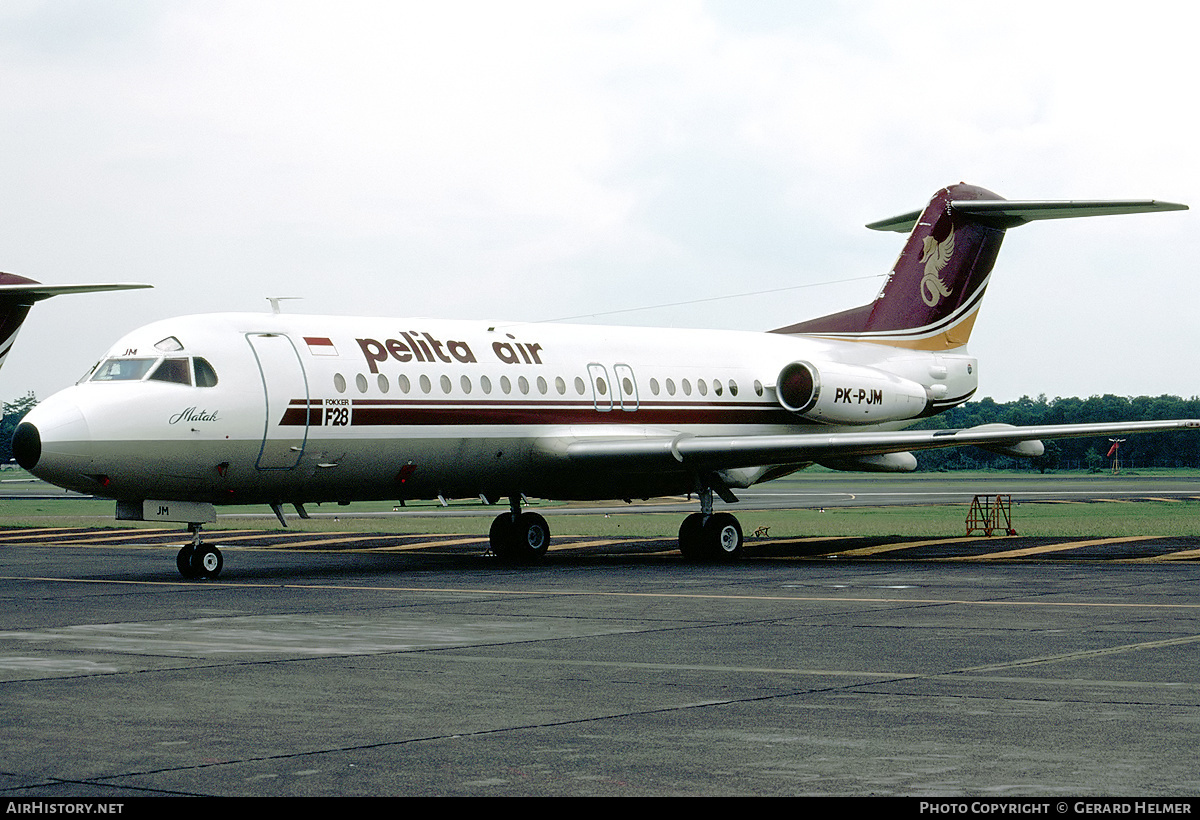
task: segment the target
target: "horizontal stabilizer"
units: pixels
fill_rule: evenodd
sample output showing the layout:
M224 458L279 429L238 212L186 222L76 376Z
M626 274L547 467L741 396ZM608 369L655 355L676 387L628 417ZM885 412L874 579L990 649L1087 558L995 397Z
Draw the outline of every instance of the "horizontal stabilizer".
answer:
M973 216L975 221L1001 228L1015 227L1034 220L1141 213L1162 211L1187 210L1187 205L1151 200L1044 201L977 200L954 200L949 203L950 210L960 214ZM919 210L867 224L868 229L908 233L914 228L923 211Z
M73 285L47 285L38 283L28 284L0 284L0 298L17 296L25 298L30 301L37 301L59 295L93 292L125 290L151 288L152 285L136 283L77 284Z

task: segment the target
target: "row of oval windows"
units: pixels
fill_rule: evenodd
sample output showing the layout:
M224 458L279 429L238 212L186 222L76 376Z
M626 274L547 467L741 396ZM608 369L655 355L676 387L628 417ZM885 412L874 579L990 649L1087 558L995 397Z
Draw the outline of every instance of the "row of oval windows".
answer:
M667 378L661 386L657 378L651 378L648 383L652 394L658 397L664 388L668 396L676 396L677 386L673 379ZM714 378L711 382L712 393L720 398L727 391L732 398L739 394L737 383L731 379L725 384ZM622 376L620 386L622 393L619 398L636 398L635 386L630 376ZM375 380L380 393L390 393L391 383L385 374L378 374ZM401 374L395 381L400 392L407 394L413 389L408 376ZM516 379L516 387L521 394L528 395L533 387L526 377L521 376ZM420 391L426 395L432 392L432 382L429 376L421 375L418 380ZM346 378L338 372L334 377L334 386L338 393L345 393L348 387ZM368 377L360 373L354 379L359 393L366 393L369 388ZM483 394L492 394L493 384L487 375L479 377L479 388ZM547 395L551 390L545 377L538 376L534 383L539 394ZM576 376L573 381L574 391L580 396L585 396L587 384L582 377ZM451 394L454 384L449 376L441 375L439 381L443 394ZM501 392L506 395L511 394L514 385L507 376L500 376L499 383ZM601 396L607 396L608 386L604 377L595 377L595 390ZM462 375L460 379L461 392L471 394L474 386L470 376ZM555 377L554 388L560 396L567 395L567 382L561 377ZM685 378L680 381L679 388L684 396L690 396L694 390L691 380ZM704 380L695 380L695 390L702 396L708 395L710 383ZM755 379L753 386L756 396L763 397L764 389L762 383Z

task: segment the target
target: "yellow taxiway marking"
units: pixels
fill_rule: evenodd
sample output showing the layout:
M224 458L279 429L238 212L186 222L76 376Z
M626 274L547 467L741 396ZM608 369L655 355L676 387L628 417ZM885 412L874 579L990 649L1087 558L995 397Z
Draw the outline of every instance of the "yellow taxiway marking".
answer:
M325 533L324 538L304 540L299 539L315 535L314 533L302 533L290 534L282 536L290 540L279 543L261 545L252 549L275 550L282 550L345 543L351 543L380 537L346 532ZM217 546L221 546L219 538L214 541Z
M16 540L29 537L41 537L45 535L56 533L65 533L69 534L74 533L90 532L93 530L77 530L58 527L49 527L45 528L33 528L10 531L5 531L0 536L0 541Z
M1180 560L1189 560L1200 559L1200 549L1191 549L1160 555L1129 559L1120 559L1126 563L1151 563Z
M983 554L970 556L958 556L946 559L958 561L981 560L1021 557L1040 554L1067 551L1084 547L1158 539L1162 536L1127 536L1114 538L1073 541Z
M841 551L831 550L829 554L836 552L839 557L855 557L872 555L918 547L960 543L967 543L986 540L996 540L991 538L974 536L967 537L936 539L922 541L884 544L856 549ZM1011 536L997 536L996 539L1002 540Z
M361 552L382 552L405 551L438 547L477 543L485 543L489 541L488 537L470 536L468 537L459 537L443 540L422 540L414 543L390 545L381 547L367 547L356 551Z
M178 531L165 529L146 529L106 531L110 534L102 535L96 532L88 533L64 533L57 539L72 539L63 541L63 543L75 546L97 543L135 539L161 538L166 534Z
M756 543L763 543L772 545L800 544L805 543L815 543L853 539L858 536L837 536L823 537L819 536L796 538L771 538L768 536L764 541L758 542L756 538Z

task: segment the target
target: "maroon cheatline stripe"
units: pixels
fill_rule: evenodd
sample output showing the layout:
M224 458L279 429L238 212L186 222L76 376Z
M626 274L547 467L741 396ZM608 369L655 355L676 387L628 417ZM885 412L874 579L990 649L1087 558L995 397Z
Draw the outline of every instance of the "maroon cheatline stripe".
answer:
M354 399L348 421L350 426L384 426L582 424L814 424L772 404L740 404L696 403L685 405L663 403L642 403L636 411L623 411L618 407L600 412L589 402L528 402L496 401L458 402L452 405L434 400L388 400ZM281 426L321 426L324 420L324 406L321 400L300 400L292 401L280 422Z

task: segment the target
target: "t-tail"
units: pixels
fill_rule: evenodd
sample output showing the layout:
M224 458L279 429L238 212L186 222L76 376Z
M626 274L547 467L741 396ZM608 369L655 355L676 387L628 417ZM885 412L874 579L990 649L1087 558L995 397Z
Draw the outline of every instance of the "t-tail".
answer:
M146 288L151 285L132 283L58 285L45 285L30 279L12 274L0 272L0 368L4 362L19 330L33 304L38 301L59 295L78 293Z
M923 211L916 211L867 225L870 229L912 233L874 303L777 329L778 333L803 334L934 351L953 350L967 343L1006 230L1033 220L1188 209L1186 205L1148 200L1078 201L1008 201L983 188L962 183L939 190Z

